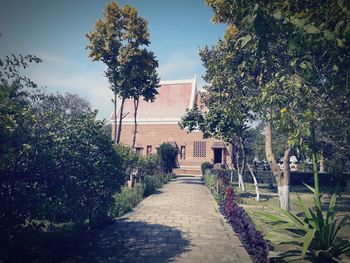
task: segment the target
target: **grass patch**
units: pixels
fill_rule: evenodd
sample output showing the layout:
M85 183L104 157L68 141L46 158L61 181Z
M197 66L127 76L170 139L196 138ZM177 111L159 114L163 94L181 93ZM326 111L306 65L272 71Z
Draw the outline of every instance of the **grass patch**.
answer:
M279 204L277 190L272 190L268 188L268 184L259 184L261 202L257 202L255 199L255 189L254 184L249 183L245 184L246 188L246 193L239 192L237 184L233 184L236 192L239 197L240 204L241 204L252 219L258 229L265 235L273 230L272 226L262 221L255 212L265 210L274 213L273 207L278 207ZM297 195L298 193L309 207L313 207L313 195L306 187L300 186L292 186L290 190L291 210L297 213L302 213L302 209L297 204ZM342 216L350 214L350 192L343 187L340 191L337 201L337 216ZM321 187L321 192L323 192L322 203L325 209L327 207L330 200L331 194L337 189L334 187ZM350 226L347 226L341 229L340 236L349 239L350 237ZM276 250L281 251L285 251L293 249L293 247L285 245L275 246Z

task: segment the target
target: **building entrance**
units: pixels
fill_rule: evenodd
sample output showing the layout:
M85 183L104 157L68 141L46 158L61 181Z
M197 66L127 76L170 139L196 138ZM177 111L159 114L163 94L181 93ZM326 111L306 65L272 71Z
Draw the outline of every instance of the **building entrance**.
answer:
M222 163L222 149L218 148L215 148L213 149L214 153L214 164L217 163Z

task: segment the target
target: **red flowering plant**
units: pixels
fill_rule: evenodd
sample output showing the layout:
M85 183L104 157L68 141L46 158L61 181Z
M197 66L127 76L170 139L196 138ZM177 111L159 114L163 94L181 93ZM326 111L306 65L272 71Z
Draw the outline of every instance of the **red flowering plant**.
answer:
M226 184L225 196L223 201L220 207L220 211L225 217L228 221L240 239L245 248L250 255L254 258L254 262L259 262L261 263L268 262L267 256L268 254L268 245L264 239L259 231L257 231L254 224L241 206L238 205L237 201L237 197L232 187ZM221 181L225 181L224 177Z

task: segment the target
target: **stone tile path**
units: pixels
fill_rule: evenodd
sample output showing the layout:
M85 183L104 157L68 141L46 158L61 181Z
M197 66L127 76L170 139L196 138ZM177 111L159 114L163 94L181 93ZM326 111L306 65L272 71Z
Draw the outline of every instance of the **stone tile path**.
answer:
M179 177L174 179L157 193L152 195L141 202L134 211L126 215L104 231L95 241L93 245L94 249L87 255L91 262L148 262L152 263L159 262L244 262L252 262L249 256L242 246L238 238L222 216L218 214L216 204L199 177Z

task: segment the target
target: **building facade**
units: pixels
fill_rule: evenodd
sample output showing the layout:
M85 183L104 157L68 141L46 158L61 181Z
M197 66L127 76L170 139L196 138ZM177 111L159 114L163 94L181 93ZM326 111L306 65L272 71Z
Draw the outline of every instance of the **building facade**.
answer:
M196 76L192 79L169 81L164 81L160 82L161 87L158 90L159 93L154 102L147 102L140 98L137 119L137 132L135 150L140 155L152 154L156 153L160 144L167 142L173 145L178 151L178 158L177 160L179 167L199 167L203 162L207 162L231 165L231 149L230 145L218 140L211 138L207 139L203 139L203 134L199 131L188 133L180 128L178 124L183 115L196 104L200 107L200 93L197 89L197 85ZM132 146L134 127L134 110L133 99L125 100L124 109L124 117L122 126L121 143ZM112 125L112 139L114 132L114 125Z

